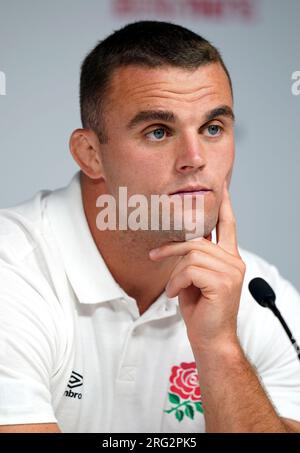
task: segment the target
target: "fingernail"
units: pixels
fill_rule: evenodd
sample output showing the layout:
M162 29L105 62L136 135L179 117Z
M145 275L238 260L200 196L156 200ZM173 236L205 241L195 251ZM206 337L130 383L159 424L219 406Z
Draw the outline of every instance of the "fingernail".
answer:
M149 254L151 258L156 256L158 255L159 249L155 248L155 249L150 250Z

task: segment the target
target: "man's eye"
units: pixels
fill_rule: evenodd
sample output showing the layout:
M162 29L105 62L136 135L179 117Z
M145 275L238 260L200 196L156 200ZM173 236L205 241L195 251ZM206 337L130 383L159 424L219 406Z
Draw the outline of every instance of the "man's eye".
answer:
M166 133L166 129L162 127L160 127L146 134L146 137L153 141L161 141L161 139L165 138Z
M207 131L208 130L210 136L216 136L220 135L221 132L223 128L220 126L216 124L212 124L207 127Z

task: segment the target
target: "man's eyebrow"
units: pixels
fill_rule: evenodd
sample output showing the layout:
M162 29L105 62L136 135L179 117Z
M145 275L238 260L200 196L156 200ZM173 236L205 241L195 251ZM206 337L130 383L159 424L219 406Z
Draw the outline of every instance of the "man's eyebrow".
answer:
M235 121L235 116L233 111L232 108L226 105L221 105L206 113L204 119L205 122L209 122L215 119L220 116L223 116L228 117L232 119L232 121Z
M127 125L127 129L131 129L137 126L138 124L149 121L163 121L167 122L174 123L177 119L176 115L171 111L155 110L145 110L139 112L131 119ZM204 121L207 122L211 121L219 116L223 116L230 117L234 122L235 118L233 111L229 106L225 105L221 105L208 112L204 116Z
M155 110L144 110L146 111L141 111L136 114L129 122L126 127L129 129L135 128L134 127L141 123L149 121L161 121L170 122L174 123L176 121L176 117L173 112L169 111Z

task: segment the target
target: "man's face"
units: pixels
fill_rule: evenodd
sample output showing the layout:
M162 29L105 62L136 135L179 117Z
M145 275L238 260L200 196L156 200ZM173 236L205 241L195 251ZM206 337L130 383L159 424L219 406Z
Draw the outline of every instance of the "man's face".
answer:
M211 190L204 195L205 219L204 235L208 236L216 225L224 181L230 182L231 174L234 158L234 137L233 120L230 114L233 104L229 82L224 70L217 62L192 70L187 70L168 66L157 69L129 66L117 69L114 73L105 103L104 114L108 143L100 146L103 167L104 191L118 198L118 187L127 186L128 197L134 194L143 194L150 200L150 194L170 194L192 186L205 186ZM168 239L182 240L182 235L178 231L177 236L173 234Z

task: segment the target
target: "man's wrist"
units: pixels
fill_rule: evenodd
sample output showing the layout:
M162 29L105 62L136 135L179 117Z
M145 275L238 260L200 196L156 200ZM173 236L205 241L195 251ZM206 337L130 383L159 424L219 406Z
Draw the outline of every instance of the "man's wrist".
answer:
M245 356L238 339L236 336L230 337L232 338L225 337L207 342L191 341L191 346L194 353L195 357L201 359L201 363L207 359L210 360L213 356L215 362L216 359L225 360L229 360L231 363L245 360Z

